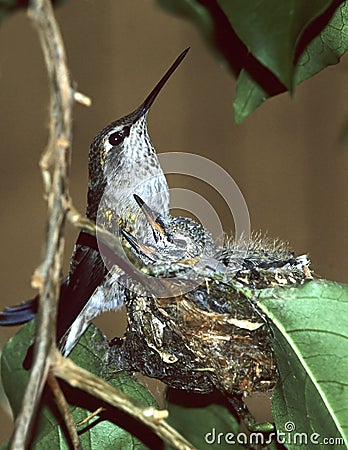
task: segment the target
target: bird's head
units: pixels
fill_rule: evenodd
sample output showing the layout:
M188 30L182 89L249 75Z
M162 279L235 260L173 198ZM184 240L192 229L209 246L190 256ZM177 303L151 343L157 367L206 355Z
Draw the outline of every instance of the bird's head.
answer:
M141 190L146 199L153 195L163 196L163 205L159 206L169 208L169 192L163 172L159 164L156 153L151 143L147 127L147 119L150 108L162 88L183 59L189 49L185 49L179 56L140 106L133 112L111 123L96 135L90 148L89 159L89 183L87 216L93 220L95 220L102 197L107 189L107 201L111 201L116 214L122 217L128 209L130 215L138 209L131 193Z

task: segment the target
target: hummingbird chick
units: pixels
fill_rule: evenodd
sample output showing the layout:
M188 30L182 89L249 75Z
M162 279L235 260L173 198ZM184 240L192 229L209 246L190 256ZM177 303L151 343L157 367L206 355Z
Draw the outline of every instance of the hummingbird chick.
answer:
M192 219L183 217L173 217L168 214L164 216L148 206L142 198L135 193L134 197L148 223L148 227L152 232L152 240L146 239L142 242L136 239L134 235L121 228L121 233L129 243L133 249L137 257L146 265L153 263L162 266L167 263L171 263L184 264L190 261L194 262L200 257L214 254L218 249L214 242L211 233Z
M166 278L177 276L182 272L182 268L189 266L202 276L222 276L225 283L229 279L235 279L254 288L259 287L300 283L304 280L312 278L309 267L310 263L306 255L296 256L286 243L279 240L264 237L259 233L254 233L249 241L242 237L236 240L227 239L222 247L215 244L209 231L193 220L185 217L162 216L146 204L138 195L134 194L135 199L143 212L153 233L155 245L145 241L141 242L128 232L121 228L121 232L132 248L134 254L147 268L147 272L158 277ZM193 277L192 270L188 277Z
M147 273L153 275L155 282L160 283L164 277L168 279L168 289L165 296L153 295L145 290L126 289L126 307L128 319L128 328L120 346L110 346L109 361L120 369L124 367L161 380L171 387L202 393L210 392L216 388L225 394L242 417L251 417L242 399L251 393L269 391L275 386L278 376L267 319L259 309L256 302L245 295L242 288L246 285L254 291L273 286L289 284L300 284L311 278L307 256L296 257L286 244L256 235L248 243L243 240L229 241L220 247L214 243L210 234L203 226L188 218L167 216L163 217L142 200L139 196L135 195L136 200L144 214L153 233L155 243L141 242L125 230L121 232L131 248L132 255L140 261ZM177 283L187 287L178 292L175 288Z

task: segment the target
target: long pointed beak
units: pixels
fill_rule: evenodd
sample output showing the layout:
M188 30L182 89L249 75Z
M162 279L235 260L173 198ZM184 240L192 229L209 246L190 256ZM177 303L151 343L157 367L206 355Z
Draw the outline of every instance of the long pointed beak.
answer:
M153 258L154 249L151 248L139 242L129 233L124 229L121 228L121 232L124 237L128 242L135 250L138 254L143 254L149 258L150 260L155 261L155 258Z
M153 229L159 232L160 234L165 235L165 230L162 224L161 223L161 218L160 214L159 214L150 208L138 195L134 194L133 195L133 196L139 206L146 217L149 223L152 228Z
M148 112L151 106L158 95L162 88L176 69L180 64L186 55L190 48L189 47L183 51L178 57L172 65L147 97L140 107L136 110L135 114L137 119L138 119Z

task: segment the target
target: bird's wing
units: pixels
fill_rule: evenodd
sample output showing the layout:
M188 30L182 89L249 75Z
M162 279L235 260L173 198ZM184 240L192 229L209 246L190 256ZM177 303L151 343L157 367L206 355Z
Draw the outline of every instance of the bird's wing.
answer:
M57 343L62 337L72 324L84 307L96 289L102 282L106 273L106 268L102 258L98 249L96 238L86 233L81 232L76 243L73 258L70 270L68 283L61 287L60 299L59 301L57 325Z

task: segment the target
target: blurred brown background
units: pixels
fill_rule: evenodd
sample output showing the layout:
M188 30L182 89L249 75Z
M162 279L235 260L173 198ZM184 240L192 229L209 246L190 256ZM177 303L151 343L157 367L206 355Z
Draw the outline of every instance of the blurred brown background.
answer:
M103 126L134 109L144 98L178 54L187 46L191 46L190 53L158 98L150 113L150 131L154 145L158 151L184 151L200 154L215 161L230 173L239 186L248 204L252 228L289 241L297 253L308 252L317 275L333 280L348 281L346 266L348 246L346 236L348 221L347 202L348 145L338 144L338 133L348 112L348 59L344 58L338 66L326 70L299 87L293 101L286 93L267 102L240 126L233 124L232 109L235 82L216 62L205 46L195 28L189 23L164 13L150 0L139 2L99 0L68 0L57 12L68 54L72 75L80 90L93 98L93 106L88 109L76 105L74 117L74 142L71 181L72 198L81 211L85 208L88 148L93 137ZM46 207L42 195L42 184L37 162L47 139L48 88L44 64L36 33L23 12L6 19L0 28L0 146L1 246L2 250L1 267L2 293L0 306L17 303L34 295L30 285L31 274L40 261ZM216 203L218 197L210 189L201 192L217 210L227 229L233 226L223 206ZM10 434L10 422L5 413L0 411L0 442ZM110 336L122 333L115 324L115 315L109 316L102 326ZM69 259L76 232L70 226L65 260ZM0 329L1 344L13 333L13 329ZM187 179L171 179L179 187L190 187Z

